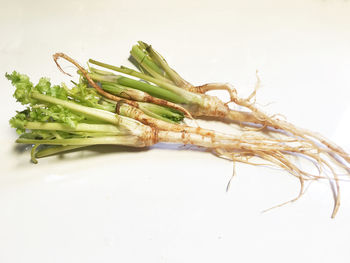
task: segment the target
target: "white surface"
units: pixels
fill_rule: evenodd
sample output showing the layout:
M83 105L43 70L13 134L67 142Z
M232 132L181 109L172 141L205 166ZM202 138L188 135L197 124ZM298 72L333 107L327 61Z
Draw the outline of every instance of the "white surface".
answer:
M237 164L238 176L232 181L231 190L226 194L225 188L232 172L232 164L207 153L156 147L148 151L127 151L104 147L41 160L37 166L29 163L29 152L15 150L15 132L9 128L8 121L18 107L12 96L12 86L1 76L1 116L0 235L0 262L271 262L349 262L350 219L350 183L342 183L342 205L336 219L330 219L333 202L328 182L313 183L303 198L294 204L262 214L261 210L294 197L298 190L298 182L283 171ZM350 80L350 2L338 0L270 1L149 1L9 1L1 4L0 19L0 74L14 70L30 75L35 83L41 76L48 76L57 83L70 81L58 71L51 58L52 54L59 51L67 53L82 63L93 57L116 65L128 63L127 58L130 47L139 39L152 43L185 78L196 84L217 81L234 83L242 96L248 94L254 86L256 69L263 83L257 99L262 103L276 102L264 108L268 112L281 113L297 125L318 131L349 150Z

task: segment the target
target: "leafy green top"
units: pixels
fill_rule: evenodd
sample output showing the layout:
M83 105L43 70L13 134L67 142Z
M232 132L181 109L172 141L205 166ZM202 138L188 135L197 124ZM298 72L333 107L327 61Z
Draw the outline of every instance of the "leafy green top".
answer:
M25 132L25 124L28 122L55 122L67 124L70 127L75 127L80 122L84 122L89 121L87 117L81 114L76 113L59 105L49 104L45 103L43 104L39 101L32 98L32 94L36 92L63 100L67 100L76 102L82 105L101 109L110 111L114 111L115 105L111 103L104 101L102 97L92 88L88 88L87 84L82 81L77 84L72 90L68 89L64 84L60 85L51 85L49 78L41 78L36 86L34 86L27 75L21 74L15 71L14 70L12 74L6 73L6 78L10 80L15 88L16 88L13 96L23 105L27 105L27 109L16 114L10 121L11 126L17 129L17 133L21 134Z

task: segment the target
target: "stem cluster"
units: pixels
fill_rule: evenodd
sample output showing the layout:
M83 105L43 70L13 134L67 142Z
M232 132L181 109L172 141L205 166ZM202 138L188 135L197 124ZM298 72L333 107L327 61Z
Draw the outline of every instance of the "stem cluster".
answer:
M63 58L76 66L81 77L80 82L71 90L65 87L58 88L53 94L51 85L45 84L33 86L26 77L14 74L7 76L16 87L15 97L23 104L30 105L26 112L19 112L10 122L22 134L16 142L36 145L32 152L32 160L65 151L96 144L112 144L136 147L146 147L159 142L189 144L207 148L217 155L230 160L257 165L256 157L287 171L299 179L301 188L299 195L289 202L297 200L304 192L304 181L309 180L316 180L332 176L331 183L335 185L334 191L335 201L332 217L337 213L340 204L339 193L339 175L335 169L342 168L349 174L350 156L341 148L320 135L278 119L265 113L255 106L255 97L259 82L259 78L256 88L248 98L240 98L234 88L227 84L216 83L194 86L180 76L175 70L171 68L163 57L149 45L141 41L130 50L139 71L124 67L118 67L91 59L89 63L119 73L98 69L91 66L86 70L70 57L62 53L57 53L53 57L60 70L65 73L58 63L58 58ZM239 123L243 127L239 136L187 125L182 121L186 117L192 119L199 116L213 117L219 120ZM243 107L246 111L231 110L228 105L216 97L207 95L207 91L224 89L230 94L230 102ZM295 156L311 161L316 168L317 173L307 171L298 166ZM276 136L271 137L250 128L252 124L258 125L260 130L265 128L272 129ZM37 145L48 145L48 147L37 150Z

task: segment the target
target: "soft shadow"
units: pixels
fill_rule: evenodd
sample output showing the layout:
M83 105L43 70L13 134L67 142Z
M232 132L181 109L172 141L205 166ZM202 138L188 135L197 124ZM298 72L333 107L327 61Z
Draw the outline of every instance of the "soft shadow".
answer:
M31 149L31 145L25 144L16 144L14 148L13 149L14 152L18 154L19 153L23 153L27 151L30 151Z
M202 152L206 152L210 151L206 148L192 145L170 144L171 143L169 143L158 143L148 148L151 149L149 150L156 149L166 150L179 151L187 151Z
M92 158L98 156L111 154L130 153L140 153L148 151L151 151L155 149L165 150L180 151L185 151L204 152L208 151L206 148L189 145L171 144L163 143L159 143L149 147L144 147L140 148L124 146L108 145L96 145L79 148L70 150L54 154L46 157L51 157L55 156L61 160L70 160L70 161L74 160ZM23 152L28 151L28 155L31 149L30 145L23 145L20 149L22 153ZM81 152L81 154L73 155L66 155L69 153L78 153ZM40 161L41 159L45 159L45 157L40 158L36 158Z
M93 146L88 146L70 150L63 152L58 153L47 156L47 157L51 157L56 156L60 159L66 159L68 153L77 153L81 152L82 153L87 153L88 151L88 155L84 154L83 159L84 157L84 159L102 155L114 154L123 153L133 153L144 152L148 150L148 148L146 147L140 148L124 146L108 145L91 145ZM82 156L69 156L69 160L76 159L80 159L83 157ZM42 158L38 158L38 159L42 159L46 157L43 157Z

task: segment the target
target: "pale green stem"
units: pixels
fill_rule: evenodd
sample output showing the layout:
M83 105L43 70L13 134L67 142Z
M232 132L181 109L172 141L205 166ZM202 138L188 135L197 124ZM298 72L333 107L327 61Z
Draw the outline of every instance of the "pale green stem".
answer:
M164 99L176 103L182 104L186 104L189 102L181 96L172 91L141 81L114 74L112 73L100 70L90 67L90 71L89 76L93 79L102 83L109 82L114 83L141 91L145 92L150 95L159 98Z
M104 63L91 59L89 59L89 62L93 64L113 70L119 72L136 77L140 78L147 81L151 82L165 89L173 92L181 96L185 99L190 103L192 103L200 105L203 103L203 99L201 95L196 93L190 92L171 84L157 79L147 75L125 67L118 67Z
M16 140L17 143L28 144L36 144L57 145L64 145L62 146L71 145L76 145L74 146L83 145L97 145L104 144L121 145L137 147L144 147L145 145L144 141L136 136L130 135L124 136L109 136L89 138L81 138L59 139L51 139L46 140L38 139L30 139L20 138Z
M89 146L90 145L69 145L65 146L61 146L51 147L41 150L37 151L35 155L36 158L41 158L59 153L64 152L71 150L72 150Z
M156 51L152 48L152 46L140 41L139 40L139 44L140 44L144 47L146 54L143 55L145 56L150 55L148 56L156 62L153 64L158 64L166 73L175 84L176 85L180 87L188 87L193 86L190 84L182 78L181 77L178 73L171 68L163 57ZM131 53L136 56L140 56L142 54L138 53ZM138 58L133 57L138 61L140 59ZM145 70L147 70L146 67Z
M151 75L155 78L172 84L171 80L167 79L164 72L149 58L147 54L142 51L137 45L134 45L131 51L130 52L132 56L143 69L144 69Z
M36 122L27 122L24 126L24 128L34 130L57 130L69 132L81 132L102 133L107 133L116 135L120 135L125 134L125 130L124 132L119 129L114 125L108 124L93 124L81 123L77 124L74 128L62 123L58 123Z
M132 132L134 135L143 136L145 133L150 132L151 128L142 124L136 120L121 116L110 112L97 109L80 105L73 102L63 100L52 97L35 92L34 91L31 95L32 98L46 102L62 106L73 111L78 112L87 116L103 121L107 122L126 129Z
M73 111L81 113L89 117L110 123L118 125L120 116L117 115L110 112L80 105L76 103L59 99L46 95L41 94L37 92L33 92L31 95L32 98L43 101L53 104L60 105L64 107Z

